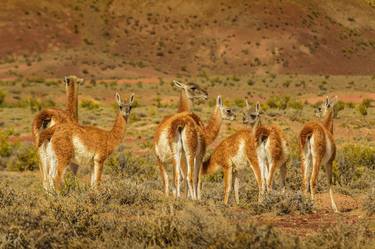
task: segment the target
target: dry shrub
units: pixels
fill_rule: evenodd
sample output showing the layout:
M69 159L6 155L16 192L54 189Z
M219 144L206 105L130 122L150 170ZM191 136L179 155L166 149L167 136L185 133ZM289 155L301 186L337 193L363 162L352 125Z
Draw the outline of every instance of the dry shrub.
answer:
M375 214L375 189L374 186L371 191L369 191L369 192L366 199L364 203L364 208L369 216L371 216ZM374 181L372 184L373 187L374 185L375 183Z
M338 176L338 180L340 184L350 186L351 188L362 189L367 189L374 176L375 164L375 149L373 146L354 144L347 144L340 147L336 158L336 162L337 162L334 173Z
M356 224L348 224L340 223L336 225L332 226L326 227L321 232L316 235L309 238L305 241L306 248L335 248L340 249L349 248L358 249L373 248L375 235L374 231L371 230L368 223L360 222Z

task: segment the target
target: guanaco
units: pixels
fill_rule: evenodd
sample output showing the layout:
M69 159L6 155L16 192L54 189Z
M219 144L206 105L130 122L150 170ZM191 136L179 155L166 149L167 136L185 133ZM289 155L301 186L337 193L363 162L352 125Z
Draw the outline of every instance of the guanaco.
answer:
M35 117L32 124L32 135L35 145L42 144L45 142L43 141L39 141L41 131L56 124L67 122L78 122L78 95L79 85L83 83L84 80L73 75L64 77L64 82L66 90L66 110L57 109L51 108L45 109L39 112ZM71 163L70 168L74 175L76 175L78 171L79 166L75 163ZM44 139L48 142L52 135L52 131L49 131L44 134ZM42 165L41 164L40 168L41 173L44 178L46 175L43 171L45 170ZM48 160L45 156L44 158L39 158L39 160ZM41 154L46 155L46 150ZM47 179L44 179L43 182L47 182ZM36 148L39 149L43 150L43 148Z
M48 160L42 160L43 167L48 170L43 173L47 174L48 183L44 183L44 186L49 188L46 190L60 190L65 170L69 163L73 161L81 165L91 166L91 186L94 187L100 184L104 162L114 150L122 141L124 137L125 130L132 107L134 99L133 93L127 102L122 101L120 95L116 92L116 99L119 109L117 116L112 129L108 131L92 126L83 126L74 122L57 124L41 132L41 137L53 133L50 142L45 142L37 147L45 149L39 149L41 158L47 158ZM43 155L46 151L48 155Z
M181 173L186 180L190 196L194 199L198 197L198 182L200 165L206 148L206 137L212 137L211 133L206 134L209 129L202 124L197 124L197 116L188 112L183 112L174 115L163 122L158 127L154 137L154 146L164 187L165 194L169 195L168 179L168 175L165 169L165 165L170 159L173 162L175 194L177 198L180 196L180 187ZM234 114L232 110L223 106L222 99L218 95L216 107L208 123L218 134L217 126L219 130L223 119L233 119ZM187 167L186 173L181 166L181 158L185 160ZM194 177L191 176L194 169Z
M261 169L262 183L268 192L272 192L273 178L276 170L280 168L280 181L283 191L285 191L285 185L287 168L286 164L289 157L289 153L286 139L281 129L275 125L263 125L261 119L261 108L259 103L256 104L254 112L251 108L246 98L245 102L247 107L243 113L243 123L251 126L255 137L258 160Z
M336 147L333 135L334 106L337 100L337 96L331 100L327 97L321 107L318 107L317 114L323 114L323 121L312 121L305 124L302 129L299 135L299 139L301 159L301 169L303 177L303 189L306 195L309 191L310 193L312 201L316 192L318 175L321 165L324 165L327 176L332 209L336 212L338 212L338 210L333 197L332 180L332 168L336 153Z
M258 159L256 151L256 142L253 133L251 129L243 129L228 137L221 142L214 150L208 158L203 163L201 171L201 175L213 174L220 168L222 168L224 177L224 204L227 205L232 187L234 188L236 204L239 204L239 180L238 171L243 168L249 165L255 176L259 190L259 202L264 194L264 185L262 184L261 171L258 163Z

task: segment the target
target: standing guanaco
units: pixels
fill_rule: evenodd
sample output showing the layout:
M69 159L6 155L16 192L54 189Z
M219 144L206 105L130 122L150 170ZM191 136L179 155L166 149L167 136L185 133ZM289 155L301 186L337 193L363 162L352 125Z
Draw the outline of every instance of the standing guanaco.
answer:
M332 209L336 212L338 212L338 210L334 200L332 186L332 168L336 153L336 147L333 135L334 104L336 103L337 97L330 99L327 97L321 107L318 108L317 112L323 114L323 121L312 121L305 124L302 129L299 135L299 139L301 158L301 169L303 177L303 189L306 195L310 190L311 199L314 200L314 196L316 192L317 182L319 172L321 165L324 165L327 176Z
M285 189L285 184L287 168L286 165L289 157L289 153L286 139L280 128L274 125L263 125L261 119L261 108L259 103L256 104L255 111L252 111L250 106L247 100L245 100L246 104L246 108L243 114L243 123L251 125L256 143L256 147L262 178L262 184L265 184L267 191L272 191L273 179L276 169L280 169L280 181L284 192Z
M224 203L227 204L232 187L234 188L235 194L235 198L237 205L239 202L239 182L238 171L248 165L250 166L255 176L259 190L259 201L262 197L264 192L264 185L262 184L261 171L258 163L258 159L256 151L256 142L253 133L251 129L243 129L230 136L225 139L216 147L207 160L204 161L202 166L201 173L203 175L215 173L219 168L223 168L224 180Z
M40 134L43 130L56 124L67 122L78 122L78 95L79 85L83 83L83 79L79 78L75 76L65 76L64 80L66 91L66 110L57 109L51 108L45 109L39 112L34 118L32 125L32 135L35 145L42 144L45 142L40 140ZM45 155L38 159L42 161L47 161L47 151L43 151L47 146L41 148L37 148L41 155ZM74 163L70 163L70 167L74 175L76 175L78 170L78 165ZM44 134L44 138L47 144L52 135L52 131L49 131ZM47 164L41 163L40 168L43 178L47 176L44 172L46 169L42 166ZM48 181L44 178L43 182L44 184ZM46 188L48 186L43 186Z
M95 187L100 183L103 169L104 162L118 145L122 142L134 99L134 93L130 98L128 102L123 102L119 94L116 92L116 98L119 109L117 116L112 129L108 131L92 126L83 126L74 122L57 124L41 132L41 138L45 135L49 136L52 131L53 134L50 141L38 145L39 148L45 147L44 150L39 150L41 158L48 158L48 160L42 160L43 166L48 170L43 173L47 174L48 183L43 184L45 187L49 185L48 190L54 189L58 190L60 189L66 167L68 166L70 162L74 161L83 166L91 166L92 173L91 176L91 186ZM45 151L49 155L42 155Z
M213 113L207 126L204 126L203 123L198 124L197 121L201 122L197 116L188 112L179 113L169 118L157 128L154 138L154 146L163 182L165 195L168 195L169 191L168 182L168 175L165 169L165 164L172 159L174 172L174 182L177 198L180 194L179 186L180 174L186 175L186 180L190 196L194 199L198 197L198 183L200 163L203 157L207 143L206 142L206 137L212 140L213 132L209 131L209 125L214 131L216 137L219 130L223 119L233 119L233 111L223 106L221 97L219 96ZM187 168L186 172L181 166L181 158L186 161ZM194 176L191 175L194 169Z

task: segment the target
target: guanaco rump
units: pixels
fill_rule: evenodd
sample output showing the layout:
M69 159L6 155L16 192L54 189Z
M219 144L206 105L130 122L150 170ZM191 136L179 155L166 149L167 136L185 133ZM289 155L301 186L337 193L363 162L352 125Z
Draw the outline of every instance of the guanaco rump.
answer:
M128 118L132 109L132 105L134 100L134 93L127 102L122 101L120 95L116 92L116 98L119 109L117 116L112 129L108 131L92 126L82 126L75 122L57 124L41 132L41 139L44 135L48 136L52 132L52 136L50 142L46 141L38 146L40 148L44 147L44 149L39 151L41 158L48 158L41 161L44 169L44 179L48 179L48 183L43 183L48 191L55 190L60 191L61 185L65 171L70 162L74 161L83 166L91 166L91 186L94 187L100 183L103 169L104 162L114 150L123 140ZM47 156L42 154L47 152Z
M289 157L289 153L286 139L281 129L274 125L262 125L261 115L262 111L259 103L256 104L254 112L251 108L246 98L246 108L243 114L243 123L251 126L254 134L259 165L261 170L262 183L268 192L272 192L274 174L277 169L280 169L280 181L283 191L285 190L285 186L287 167L286 163L287 163Z
M157 128L154 138L154 147L164 187L165 194L169 195L169 188L168 175L165 168L166 163L172 160L173 166L175 194L176 198L180 197L180 186L181 176L185 178L190 196L194 199L197 199L198 187L199 170L206 146L206 136L212 137L211 133L206 135L207 129L196 115L189 112L183 112L174 115L164 120ZM219 96L213 113L208 124L213 127L216 137L221 125L223 119L233 119L233 111L223 106L221 97ZM181 160L185 160L186 170L182 169ZM194 176L191 175L194 170ZM198 125L197 121L201 122Z
M316 112L323 115L323 121L312 121L305 124L302 129L299 135L299 139L301 158L301 169L303 177L303 189L306 195L309 191L310 193L312 201L316 192L317 182L319 172L321 165L324 165L327 177L332 208L334 212L338 212L338 210L334 200L332 186L332 168L336 153L336 147L333 135L334 104L337 102L337 96L331 100L327 97L321 107Z

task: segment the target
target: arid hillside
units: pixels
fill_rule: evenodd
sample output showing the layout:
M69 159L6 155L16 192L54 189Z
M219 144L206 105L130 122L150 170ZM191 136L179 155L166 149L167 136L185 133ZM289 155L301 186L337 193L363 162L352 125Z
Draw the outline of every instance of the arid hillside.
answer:
M81 0L77 1L17 0L4 0L0 9L0 78L39 77L57 78L69 73L81 75L87 78L111 78L164 77L168 75L186 75L206 73L215 74L247 74L253 72L293 73L306 74L373 74L375 70L375 9L365 0L320 1L281 0L275 1L177 1L173 0L159 1L131 1L113 0L91 1Z

